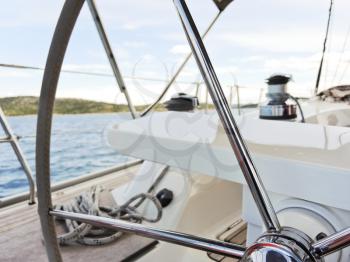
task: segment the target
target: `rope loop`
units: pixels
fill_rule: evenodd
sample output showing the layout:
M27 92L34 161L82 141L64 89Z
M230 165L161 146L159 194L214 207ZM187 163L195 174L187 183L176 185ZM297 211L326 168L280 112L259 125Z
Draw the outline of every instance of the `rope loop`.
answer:
M103 187L97 186L93 186L90 191L82 193L67 204L57 205L53 208L65 211L100 216L104 216L129 221L135 223L141 223L144 221L154 223L160 221L162 214L162 206L158 198L150 193L141 193L131 198L124 204L116 207L107 207L99 206L100 193L104 191ZM62 220L68 230L68 232L58 236L59 245L68 245L76 243L94 246L108 244L120 238L124 233L107 229L96 228L88 224L75 221L68 219ZM141 205L145 203L147 199L156 208L157 214L154 218L143 215L141 211L139 211ZM56 220L60 220L57 217Z

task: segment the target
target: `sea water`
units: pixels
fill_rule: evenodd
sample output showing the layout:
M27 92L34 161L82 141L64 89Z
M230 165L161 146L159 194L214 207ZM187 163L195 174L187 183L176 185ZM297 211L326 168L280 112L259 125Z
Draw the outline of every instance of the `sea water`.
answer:
M130 118L129 114L122 113L120 114L97 114L75 115L54 115L51 143L51 178L53 183L80 176L96 171L113 166L131 159L118 153L109 147L106 141L106 131L109 126L118 122L125 121ZM9 143L0 143L0 198L28 191L28 183L25 175ZM19 116L17 117L7 117L8 121L15 134L21 137L20 141L20 145L35 177L35 170L36 116ZM5 136L0 126L0 137Z

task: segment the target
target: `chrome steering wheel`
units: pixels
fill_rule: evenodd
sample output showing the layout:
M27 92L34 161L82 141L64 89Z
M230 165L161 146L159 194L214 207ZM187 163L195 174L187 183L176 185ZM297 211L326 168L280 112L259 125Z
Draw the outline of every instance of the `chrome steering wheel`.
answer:
M98 226L110 228L188 247L240 259L240 261L269 262L291 262L322 261L325 256L350 245L350 228L349 228L316 242L299 230L291 228L281 227L267 193L260 178L237 126L205 47L199 34L185 0L173 0L180 18L193 54L203 77L237 159L264 223L266 231L253 245L246 247L171 231L162 230L142 225L106 218L61 211L53 210L50 187L50 141L53 109L59 76L68 43L75 24L85 0L66 0L65 4L61 13L50 48L43 80L39 107L37 131L36 160L37 189L39 214L48 257L50 261L62 261L56 236L54 217L68 218ZM226 8L233 0L213 0L220 11ZM87 0L91 6L94 0Z

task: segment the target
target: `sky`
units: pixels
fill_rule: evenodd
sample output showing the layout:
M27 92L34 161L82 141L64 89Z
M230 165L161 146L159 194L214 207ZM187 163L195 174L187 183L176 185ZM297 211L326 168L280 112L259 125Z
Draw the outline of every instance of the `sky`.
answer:
M241 99L247 102L256 102L261 96L261 90L266 87L265 78L276 73L292 74L294 80L290 85L290 92L296 96L311 96L314 87L323 44L330 0L264 0L236 0L227 8L205 40L207 49L226 94L236 82L241 88ZM169 79L189 51L188 45L175 9L171 0L95 0L103 21L119 66L124 76L147 77L165 80ZM0 63L44 67L52 36L64 1L30 0L3 1L0 11ZM348 15L350 8L350 0L334 0L334 10L325 65L320 89L324 89L337 84L348 84L350 80L350 44L347 40L350 30L350 22ZM91 72L112 73L87 6L84 6L73 33L64 62L64 69ZM125 99L119 91L114 78L61 73L57 96L89 99L115 103L125 103ZM0 97L24 95L39 96L43 71L37 71L0 68ZM126 78L127 87L135 104L143 104L153 102L166 83ZM218 11L211 0L188 0L188 5L201 32L203 32ZM183 91L194 94L196 86L190 83L202 81L198 69L192 59L178 79L190 84L176 83L166 98L178 92ZM204 100L205 88L200 86L200 99Z

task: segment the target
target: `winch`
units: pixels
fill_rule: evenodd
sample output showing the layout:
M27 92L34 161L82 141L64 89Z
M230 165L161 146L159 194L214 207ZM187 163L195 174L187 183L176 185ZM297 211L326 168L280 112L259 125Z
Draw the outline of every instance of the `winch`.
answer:
M283 75L273 75L267 79L268 91L266 95L267 101L261 105L259 109L260 113L260 119L281 120L288 120L297 118L297 104L294 99L287 91L287 85L291 79L291 76Z

